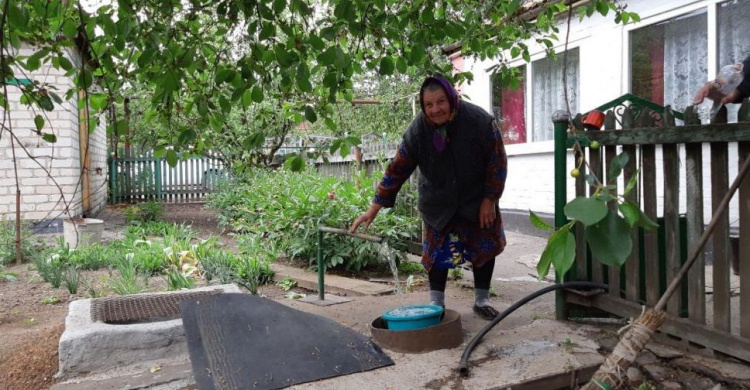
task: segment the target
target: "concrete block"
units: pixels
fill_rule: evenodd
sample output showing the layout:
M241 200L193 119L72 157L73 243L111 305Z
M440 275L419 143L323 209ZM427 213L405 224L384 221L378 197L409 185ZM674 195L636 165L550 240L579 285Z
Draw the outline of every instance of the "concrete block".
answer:
M134 364L148 360L167 359L180 355L188 355L187 342L181 319L120 325L109 324L91 321L91 311L92 299L75 300L70 304L64 332L59 342L59 371L56 377L70 377L87 373L100 372ZM241 292L237 285L217 285L196 289L190 291L207 291L220 289L228 293L237 293ZM168 294L180 294L176 292L145 294L143 295Z

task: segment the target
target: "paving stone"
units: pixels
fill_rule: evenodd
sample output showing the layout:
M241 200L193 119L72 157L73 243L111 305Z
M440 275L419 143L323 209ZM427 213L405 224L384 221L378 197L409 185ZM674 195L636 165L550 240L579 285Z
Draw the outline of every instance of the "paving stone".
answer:
M714 378L721 378L722 381L748 387L750 387L750 365L741 363L727 362L700 356L690 355L683 358L675 359L671 362L675 365L692 371L699 372Z
M648 364L643 367L650 377L659 382L662 381L668 377L668 373L666 368L661 365L657 364Z
M634 386L640 386L643 382L645 378L643 372L639 369L636 367L629 367L627 371L627 377L630 384Z
M672 359L681 357L685 355L682 351L665 345L656 343L654 342L650 342L644 347L658 357L665 359Z
M666 390L681 390L683 389L682 385L676 382L668 381L664 381L666 382L661 383L661 389Z
M644 351L639 354L636 359L636 362L641 365L653 364L659 362L659 359L652 353L648 351Z

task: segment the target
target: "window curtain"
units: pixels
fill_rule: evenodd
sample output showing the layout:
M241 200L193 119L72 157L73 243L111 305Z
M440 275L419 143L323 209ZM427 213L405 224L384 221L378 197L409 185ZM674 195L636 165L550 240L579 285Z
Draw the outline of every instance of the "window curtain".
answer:
M508 88L503 88L501 101L502 113L501 131L504 143L509 144L522 143L526 143L526 132L524 108L525 99L524 94L526 83L522 82L519 88L515 90Z
M687 106L691 105L695 93L707 81L707 17L704 10L699 13L671 20L664 27L664 105L671 105L676 111L684 111ZM710 104L705 109L710 110Z
M491 98L493 115L500 120L501 132L504 144L508 144L525 143L527 138L526 134L525 101L525 64L517 68L522 78L519 87L515 89L508 87L503 87L500 74L496 74L491 77L491 83L492 93Z
M558 110L566 110L566 106L564 94L565 88L563 81L563 65L564 53L559 53L556 60L545 58L532 63L532 121L533 125L532 132L532 141L553 140L553 131L552 114ZM568 51L567 60L567 91L571 114L575 115L578 111L579 69L579 52L577 48Z
M744 0L742 1L736 0L719 4L718 15L718 42L719 68L729 64L738 63L744 61L750 54L750 1ZM736 122L739 104L727 105L730 122Z

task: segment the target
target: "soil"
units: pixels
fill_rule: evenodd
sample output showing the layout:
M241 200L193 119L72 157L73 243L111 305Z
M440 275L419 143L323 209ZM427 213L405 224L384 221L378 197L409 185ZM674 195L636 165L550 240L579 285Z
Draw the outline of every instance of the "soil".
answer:
M0 282L0 388L11 390L24 390L47 389L56 382L54 376L58 369L58 342L63 330L69 302L90 297L83 287L74 295L69 293L64 287L56 288L41 280L36 271L30 270L29 264L8 265L6 271L18 275L18 282ZM230 250L234 247L234 238L218 226L218 221L214 212L204 209L202 204L185 204L183 205L167 205L163 220L191 225L194 233L199 237L218 236ZM105 220L105 232L102 238L104 242L114 239L126 224L121 208L109 208L97 217ZM108 271L84 271L83 277L93 283L98 292L103 290ZM154 277L149 280L150 290L155 291L165 290L165 283L162 277ZM263 289L270 295L284 295L271 290L280 290L274 286L269 286ZM59 234L44 238L51 243Z
M54 376L58 370L58 341L63 331L68 305L71 301L90 297L85 288L79 288L78 294L70 294L64 287L54 288L48 283L44 282L28 264L6 266L6 271L18 275L18 282L0 282L0 389L22 390L47 389L56 382ZM216 213L204 208L202 204L175 204L166 206L166 211L160 220L189 225L196 236L201 238L218 237L228 251L237 249L233 235L227 230L220 227ZM108 207L97 218L105 220L104 243L120 238L126 225L123 206ZM96 291L104 291L109 271L104 270L94 271L84 271L82 277L92 283ZM371 277L389 278L389 269L370 271L356 275L346 271L328 270L333 274L350 277L366 278ZM274 285L263 286L260 293L270 299L285 300L287 292ZM149 278L149 290L162 292L167 286L162 276ZM43 237L46 242L53 243L62 233ZM285 265L306 266L302 263L280 259ZM307 294L312 292L295 287L292 291L302 294Z

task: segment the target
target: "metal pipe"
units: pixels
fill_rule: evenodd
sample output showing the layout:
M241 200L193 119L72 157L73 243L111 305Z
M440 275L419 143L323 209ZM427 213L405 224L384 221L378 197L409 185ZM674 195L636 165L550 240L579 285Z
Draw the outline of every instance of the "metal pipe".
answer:
M324 280L325 266L323 261L322 248L322 239L323 231L321 227L317 232L317 255L318 277L318 296L320 301L324 300Z
M564 208L567 201L567 167L566 163L567 153L566 143L568 126L570 119L570 115L564 111L558 111L553 114L554 132L554 175L555 179L554 183L555 203L555 227L560 228L568 222L564 212ZM556 320L566 320L568 315L563 292L557 290L555 295L556 311ZM556 270L556 282L560 283L564 282L560 274Z
M384 239L380 237L359 233L352 233L345 229L342 229L320 226L317 231L317 256L318 278L318 296L320 301L324 300L325 293L324 290L324 282L325 266L323 258L323 233L329 233L349 236L377 243L383 243Z
M383 238L375 236L359 233L352 233L345 229L341 229L322 226L318 230L322 232L349 236L369 241L377 243L382 243Z

